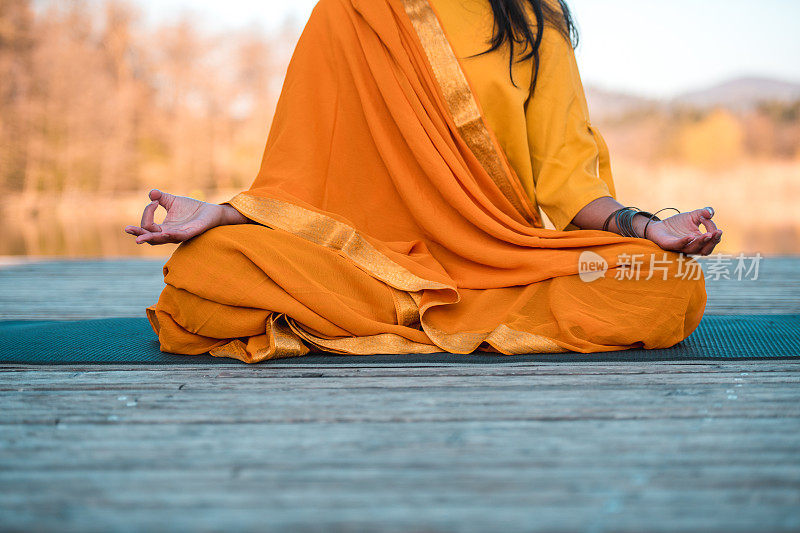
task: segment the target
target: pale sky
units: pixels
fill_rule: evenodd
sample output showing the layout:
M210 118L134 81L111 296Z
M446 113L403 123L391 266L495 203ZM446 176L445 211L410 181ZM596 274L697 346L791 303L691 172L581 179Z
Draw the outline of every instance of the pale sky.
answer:
M653 97L666 97L742 75L770 76L800 83L800 0L567 0L577 19L582 41L576 53L585 84ZM269 32L289 16L303 24L317 0L135 0L152 21L168 20L188 12L211 29L227 29L258 26Z

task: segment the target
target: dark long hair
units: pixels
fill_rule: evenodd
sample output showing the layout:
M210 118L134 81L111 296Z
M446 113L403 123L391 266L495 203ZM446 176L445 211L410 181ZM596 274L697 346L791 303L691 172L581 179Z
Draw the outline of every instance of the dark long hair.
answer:
M533 80L531 86L531 92L534 89L538 75L539 51L545 25L549 24L557 29L575 48L578 44L578 33L573 18L565 0L489 0L494 16L494 29L492 38L489 42L490 48L479 55L494 51L509 43L509 74L514 85L512 68L515 61L525 61L533 58L534 62ZM527 11L528 6L535 14L535 21L531 21ZM515 58L515 49L517 45L521 47L521 55ZM535 35L531 28L535 26Z

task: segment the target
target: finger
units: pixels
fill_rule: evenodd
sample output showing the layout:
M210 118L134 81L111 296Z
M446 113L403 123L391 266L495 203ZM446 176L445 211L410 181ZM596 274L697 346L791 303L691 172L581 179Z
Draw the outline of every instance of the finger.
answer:
M159 204L155 200L145 207L142 217L141 224L140 224L143 229L153 232L157 232L161 229L159 225L155 224L154 219L154 214Z
M676 250L682 250L688 246L695 238L695 237L690 235L688 236L682 237L679 242L679 248Z
M140 244L145 242L151 245L156 245L182 242L184 239L180 238L180 236L176 234L167 232L148 232L147 234L137 238L136 242Z
M125 232L136 236L141 235L147 231L142 228L137 226L132 226L128 225L130 226L126 226L124 230Z
M712 233L716 231L718 229L714 222L708 218L702 217L704 218L701 218L700 222L705 228L707 232L708 233Z
M165 244L173 241L168 240L170 235L159 232L149 232L144 235L137 238L136 241L139 244L148 243L146 244L154 245Z
M697 228L699 233L700 225L702 224L706 230L700 233L707 233L715 231L717 228L711 218L714 214L713 208L708 208L698 209L691 212L691 219L693 223Z
M702 249L700 250L699 255L706 256L710 255L716 245L716 240L712 239L708 244L704 245Z
M707 242L704 236L694 236L681 251L684 253L694 255L699 254L703 247Z
M136 237L135 242L138 244L142 244L149 241L149 240L153 238L156 234L149 231L143 230L143 232Z
M186 239L176 234L172 233L161 233L154 243L155 244L177 244L184 241Z
M171 208L173 201L174 203L175 196L171 194L155 189L151 190L149 195L152 200L158 202L158 204L168 210Z
M697 240L699 249L698 248L697 254L702 255L707 255L706 250L710 248L713 249L713 241L716 233L712 232L703 235L698 241Z
M665 250L680 252L692 241L693 237L691 236L685 236L683 237L677 237L673 240L661 246Z
M169 242L164 234L160 233L154 233L151 238L146 241L148 245L158 245L165 244Z
M700 253L702 255L709 255L713 251L716 246L721 240L722 230L718 230L713 233L713 237L704 245Z

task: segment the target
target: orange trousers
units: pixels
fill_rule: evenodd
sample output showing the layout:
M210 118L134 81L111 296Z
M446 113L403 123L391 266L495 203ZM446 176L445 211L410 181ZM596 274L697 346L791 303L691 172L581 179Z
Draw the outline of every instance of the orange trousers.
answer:
M525 286L475 290L459 289L462 298L444 313L431 312L424 331L414 301L410 295L372 277L339 253L282 230L256 224L217 227L180 245L164 266L165 287L157 303L147 309L147 315L160 340L162 350L178 354L206 353L254 362L270 358L302 355L313 349L342 353L410 353L451 351L438 346L428 333L445 331L457 335L479 335L478 350L510 354L567 351L593 352L635 348L662 348L671 346L688 336L700 322L706 301L703 276L681 277L677 270L699 265L692 260L682 261L678 254L660 251L655 266L644 260L635 275L620 276L620 267L609 269L602 278L588 282L575 275L559 276ZM499 326L491 333L472 329L470 325L481 323L487 309L502 313ZM627 254L653 254L654 246L646 241L624 244ZM515 339L525 336L536 339L536 343L515 345Z

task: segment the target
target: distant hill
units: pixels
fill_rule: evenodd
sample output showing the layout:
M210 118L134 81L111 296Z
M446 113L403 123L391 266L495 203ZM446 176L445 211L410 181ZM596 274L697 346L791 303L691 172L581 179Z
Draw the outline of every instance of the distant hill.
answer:
M800 83L771 78L750 76L732 79L706 87L686 92L668 100L660 100L588 86L586 91L592 117L597 120L624 115L629 113L659 108L664 109L687 106L703 109L719 106L735 111L745 111L751 109L761 102L766 101L791 102L800 100Z
M630 113L643 111L663 105L657 100L635 95L592 87L591 86L586 89L587 99L589 106L591 116L593 120L602 121L608 118L617 117Z
M723 82L709 87L685 93L671 100L673 104L686 104L696 107L704 108L714 106L722 106L732 109L739 110L750 109L760 102L765 101L791 102L800 99L800 83L761 77L742 77Z

